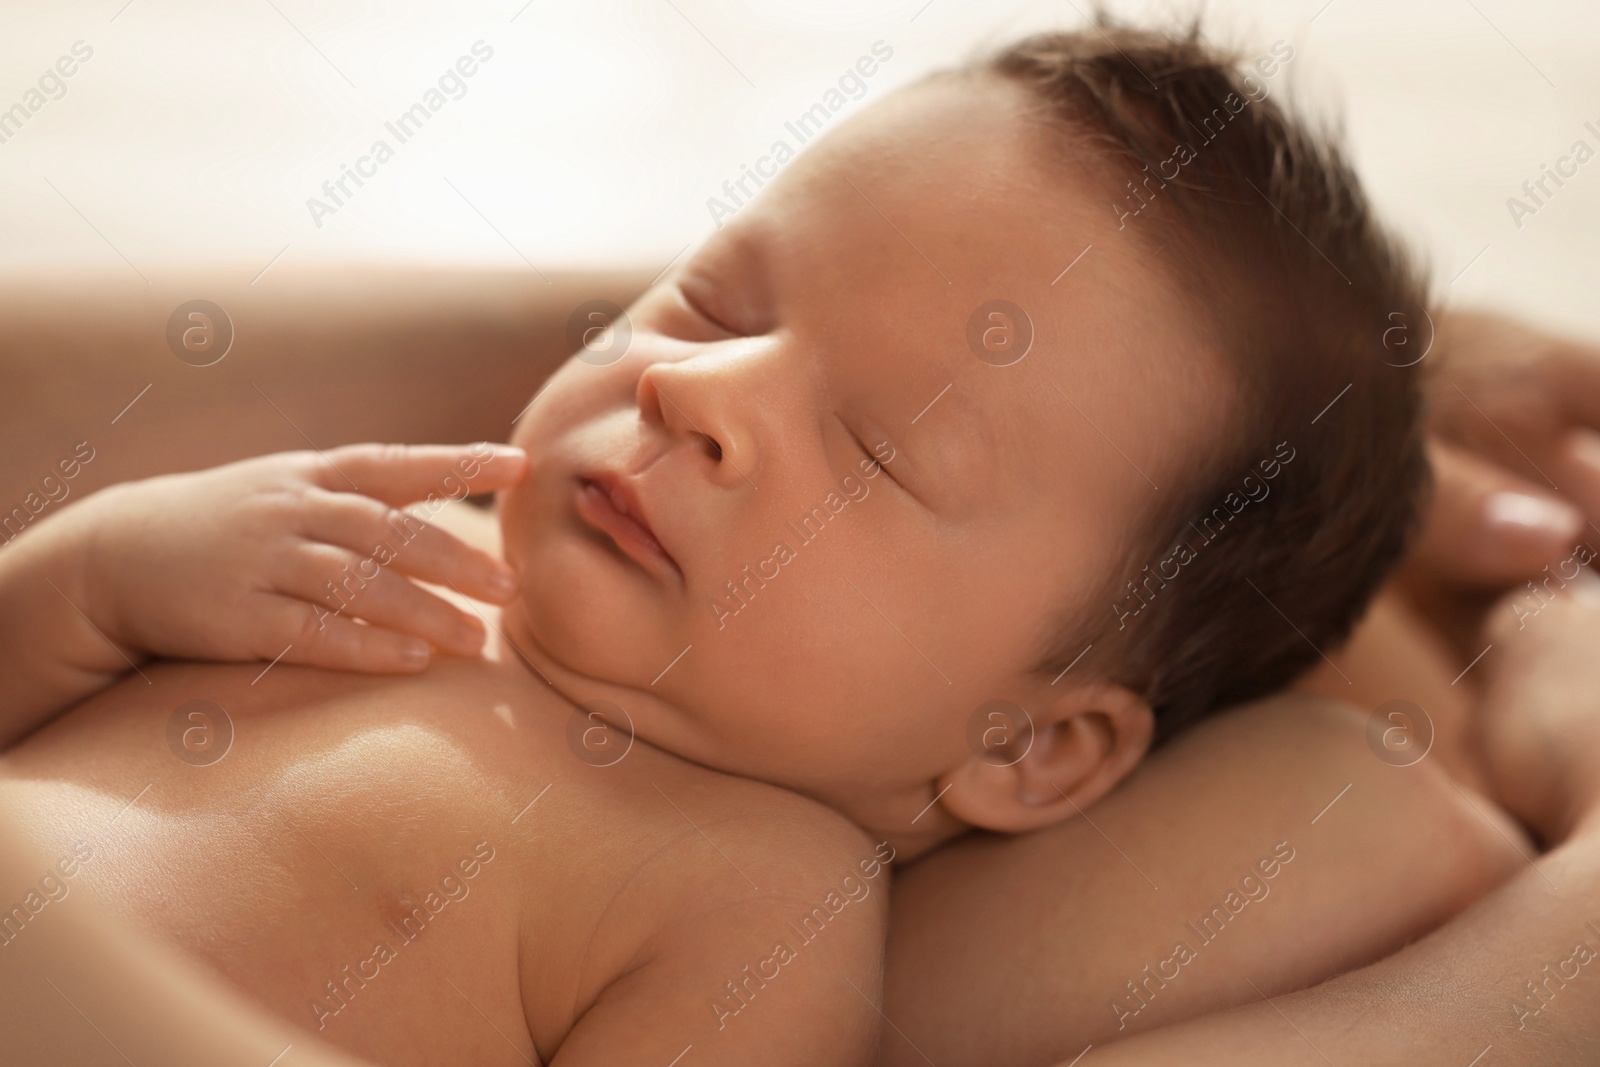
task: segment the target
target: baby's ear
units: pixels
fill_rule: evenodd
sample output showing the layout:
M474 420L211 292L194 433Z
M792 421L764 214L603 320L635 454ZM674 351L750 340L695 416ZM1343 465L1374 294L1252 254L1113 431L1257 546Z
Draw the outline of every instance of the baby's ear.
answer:
M1046 691L1025 710L1025 720L1017 723L1017 704L1005 715L1010 749L974 743L975 754L940 782L941 804L950 814L977 828L1014 833L1043 827L1079 813L1104 796L1138 764L1150 747L1155 717L1147 703L1130 689L1109 683L1092 682L1062 691Z

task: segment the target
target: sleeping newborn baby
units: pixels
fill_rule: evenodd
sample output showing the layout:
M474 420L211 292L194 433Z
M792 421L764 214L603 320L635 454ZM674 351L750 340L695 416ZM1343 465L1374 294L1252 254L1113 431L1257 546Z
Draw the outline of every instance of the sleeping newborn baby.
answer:
M818 141L608 334L562 367L521 416L511 447L354 448L276 456L101 491L32 526L0 555L8 795L46 849L72 862L0 923L10 944L74 892L91 891L282 1017L378 1063L868 1063L874 1054L888 868L973 827L1015 833L1072 816L1112 789L1158 740L1200 714L1277 688L1342 637L1401 545L1424 469L1415 428L1415 372L1385 362L1390 315L1420 315L1418 283L1375 227L1347 169L1267 100L1263 83L1189 41L1119 31L1044 36L887 97ZM400 507L497 489L500 544L475 547Z

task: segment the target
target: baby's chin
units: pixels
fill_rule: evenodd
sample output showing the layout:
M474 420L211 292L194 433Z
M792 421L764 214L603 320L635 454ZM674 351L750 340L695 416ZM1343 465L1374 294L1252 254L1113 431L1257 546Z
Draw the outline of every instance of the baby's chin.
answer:
M579 760L601 767L635 741L716 771L784 788L826 806L870 832L884 834L906 822L925 801L919 798L914 805L898 794L909 790L886 790L880 774L866 775L854 783L830 768L809 775L778 742L751 747L751 737L730 744L709 724L696 720L694 696L679 689L668 699L651 688L651 678L641 676L638 663L614 661L573 637L558 609L537 597L524 596L504 609L502 631L515 648L506 657L527 667L572 706L567 727L567 743ZM929 817L916 827L934 841L949 835L948 819ZM896 842L912 842L924 835L895 833Z
M507 559L519 573L521 588L517 598L501 609L501 632L508 647L504 659L524 667L576 706L599 700L612 701L632 713L640 707L662 703L650 690L651 679L660 672L659 656L676 653L649 654L643 650L669 647L663 635L648 632L631 607L612 591L610 595L583 580L573 567L550 563L538 552L508 552ZM635 621L625 626L618 621L631 618Z

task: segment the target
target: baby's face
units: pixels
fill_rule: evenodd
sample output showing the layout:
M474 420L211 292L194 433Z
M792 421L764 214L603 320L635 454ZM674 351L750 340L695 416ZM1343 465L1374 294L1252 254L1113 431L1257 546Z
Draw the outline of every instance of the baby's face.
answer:
M1042 653L1072 611L1111 613L1094 595L1155 502L1217 420L1219 374L1184 333L1186 319L1115 223L1109 200L1060 162L1017 89L997 81L963 79L915 87L862 112L801 155L678 270L634 304L627 354L607 366L571 359L521 419L514 441L530 453L530 476L500 502L507 558L522 576L524 595L505 614L506 633L569 698L620 704L641 738L696 762L808 792L872 827L905 828L955 768L974 758L966 727L979 705L1002 698L1034 710L1090 678L1036 673ZM967 340L974 311L998 298L1025 309L1034 337L1025 358L1003 367L979 358Z

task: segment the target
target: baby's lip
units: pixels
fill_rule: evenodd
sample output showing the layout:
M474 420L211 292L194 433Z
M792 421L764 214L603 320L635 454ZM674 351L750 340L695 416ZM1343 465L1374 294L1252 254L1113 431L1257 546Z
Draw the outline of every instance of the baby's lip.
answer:
M647 512L637 492L625 477L609 471L600 471L578 476L577 507L579 515L592 526L609 536L623 552L650 570L657 571L668 568L681 578L682 570L676 560L660 541L649 521Z

